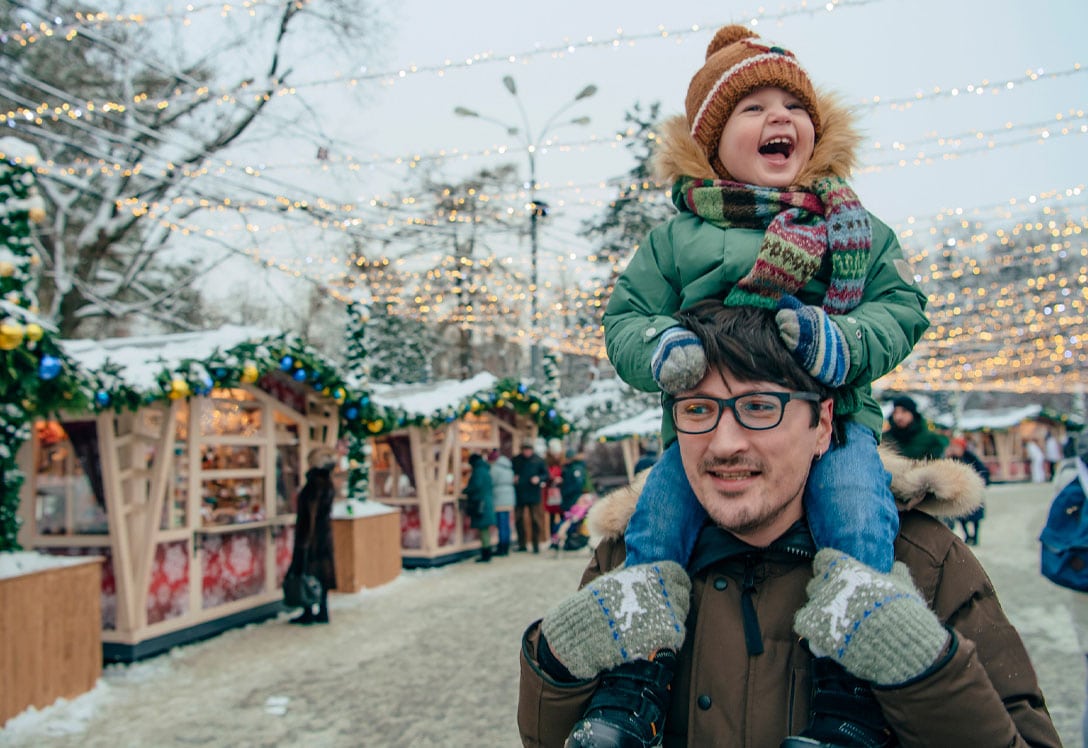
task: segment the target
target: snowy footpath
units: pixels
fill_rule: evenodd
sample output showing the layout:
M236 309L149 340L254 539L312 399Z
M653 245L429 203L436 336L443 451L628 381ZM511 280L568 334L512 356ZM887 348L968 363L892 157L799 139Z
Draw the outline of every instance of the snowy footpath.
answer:
M432 570L404 572L396 581L377 589L332 597L330 626L305 628L286 625L286 615L128 666L107 666L95 690L76 699L18 715L0 731L0 746L71 747L232 746L321 746L502 747L519 745L515 720L519 640L524 627L576 586L589 551L562 556L518 554L485 565L467 562ZM1066 746L1081 746L1080 716L1084 700L1085 661L1078 649L1069 610L1070 596L1038 575L1038 538L1051 492L1050 486L992 486L977 553L991 575L1009 615L1027 643L1053 716Z

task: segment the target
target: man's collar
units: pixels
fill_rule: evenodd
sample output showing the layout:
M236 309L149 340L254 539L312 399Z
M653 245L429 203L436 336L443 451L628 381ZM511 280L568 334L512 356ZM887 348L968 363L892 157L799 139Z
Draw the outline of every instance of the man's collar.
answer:
M707 524L700 533L688 565L688 572L694 576L710 566L723 560L742 557L749 554L765 555L778 554L808 560L813 559L817 550L806 521L802 519L795 523L781 536L764 549L747 544L728 531L714 525Z

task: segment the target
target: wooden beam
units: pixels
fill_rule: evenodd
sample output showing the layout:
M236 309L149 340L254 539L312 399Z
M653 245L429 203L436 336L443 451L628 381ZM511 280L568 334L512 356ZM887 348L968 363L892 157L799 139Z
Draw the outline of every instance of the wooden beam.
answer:
M125 515L123 490L119 477L118 455L115 431L115 413L104 412L97 415L96 420L103 485L105 490L112 559L116 589L116 609L115 628L123 634L137 629L135 615L136 606L135 583L133 576L131 540Z
M142 549L135 576L136 582L143 595L148 594L152 566L161 526L161 519L166 493L170 489L169 480L174 461L173 447L174 443L175 421L178 408L178 400L172 400L162 418L159 431L154 442L154 455L150 471L151 481L142 530L148 541Z

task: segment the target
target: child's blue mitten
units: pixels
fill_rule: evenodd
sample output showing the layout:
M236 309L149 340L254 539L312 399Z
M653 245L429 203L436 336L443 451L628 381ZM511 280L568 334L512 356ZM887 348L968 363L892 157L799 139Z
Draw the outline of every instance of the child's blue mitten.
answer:
M700 382L706 373L707 363L704 350L697 336L690 331L678 325L665 331L661 336L651 362L651 372L654 379L664 393L673 394L690 389Z
M824 311L818 307L803 304L793 295L785 295L779 300L776 318L780 335L794 357L814 378L831 387L838 387L845 383L850 364L845 335Z

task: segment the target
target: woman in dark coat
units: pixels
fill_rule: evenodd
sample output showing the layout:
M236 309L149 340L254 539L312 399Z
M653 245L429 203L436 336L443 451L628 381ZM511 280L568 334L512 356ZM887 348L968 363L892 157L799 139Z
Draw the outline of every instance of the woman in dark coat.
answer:
M471 472L463 493L466 500L466 511L469 515L471 526L480 532L481 554L477 562L489 562L492 555L490 543L490 528L496 521L493 499L493 488L490 467L480 454L472 454L469 458Z
M294 544L291 563L287 573L309 573L316 577L322 584L321 598L315 615L312 607L305 609L300 615L290 619L290 623L303 625L329 623L327 602L328 590L335 587L336 580L334 564L331 513L336 491L332 479L332 472L338 460L336 451L326 446L311 451L308 457L309 469L306 475L306 482L298 494Z

